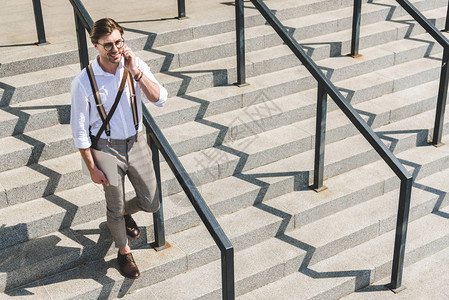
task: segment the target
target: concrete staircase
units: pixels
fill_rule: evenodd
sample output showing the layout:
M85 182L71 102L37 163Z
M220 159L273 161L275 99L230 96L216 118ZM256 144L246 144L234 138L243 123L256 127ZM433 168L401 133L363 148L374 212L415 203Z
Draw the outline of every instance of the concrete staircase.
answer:
M232 5L213 0L209 11L203 12L205 21L195 15L190 20L161 22L154 27L164 29L154 33L150 21L147 29L127 29L127 44L150 65L157 78L168 89L170 97L164 108L148 107L234 246L236 295L243 299L337 299L389 276L391 268L398 197L399 180L334 104L329 101L325 164L326 191L316 193L308 188L313 174L313 164L316 100L316 82L255 10L246 2L246 38L248 87L238 88L232 84L236 79L235 37ZM144 299L219 299L221 295L220 253L165 162L161 163L165 224L169 248L157 253L149 244L154 240L151 215L137 213L135 218L144 234L131 245L143 276L134 281L124 279L117 270L115 249L105 222L105 204L103 190L81 174L80 156L73 145L69 124L70 100L70 82L80 69L74 49L26 57L23 53L0 64L0 293L0 298L61 299L106 299L113 298ZM427 145L434 119L442 50L393 0L364 2L360 43L362 58L347 58L351 38L352 0L319 0L297 1L283 0L267 3L362 116L414 176L406 261L410 265L449 247L447 180L449 176L449 146L433 147ZM441 29L445 21L447 0L414 0L414 4ZM127 183L127 196L132 197L132 187Z

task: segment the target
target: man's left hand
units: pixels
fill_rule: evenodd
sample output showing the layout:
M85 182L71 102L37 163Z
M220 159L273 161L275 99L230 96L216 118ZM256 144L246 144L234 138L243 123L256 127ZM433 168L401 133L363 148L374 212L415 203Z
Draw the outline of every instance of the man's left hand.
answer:
M133 51L125 44L123 50L124 62L125 68L127 68L133 77L135 76L138 71L137 63L136 61L136 57Z

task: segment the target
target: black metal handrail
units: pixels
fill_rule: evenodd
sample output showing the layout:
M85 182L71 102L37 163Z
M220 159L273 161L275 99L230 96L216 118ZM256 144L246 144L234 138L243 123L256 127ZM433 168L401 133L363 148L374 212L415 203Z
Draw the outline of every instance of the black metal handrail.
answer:
M411 191L413 178L405 168L349 103L335 86L324 74L293 37L289 34L287 30L265 4L260 0L250 0L253 4L296 56L318 82L317 126L316 132L314 182L313 187L318 190L323 187L323 181L325 133L327 99L326 94L328 94L353 124L400 179L401 180L394 252L392 274L390 285L391 289L397 289L401 287L403 269L410 203ZM238 44L242 49L236 49L244 54L244 40L240 40ZM236 7L240 7L243 0L236 0ZM244 18L243 13L239 13L235 18ZM236 63L241 66L241 61ZM239 20L239 24L244 23Z
M434 131L430 143L436 146L440 144L443 133L444 119L447 96L449 79L449 68L448 64L449 60L449 40L437 29L435 25L430 22L420 11L407 0L396 0L397 3L407 12L443 47L443 51L442 64L440 76L439 89L437 100L436 113L434 127ZM351 55L358 54L358 45L360 26L361 4L361 0L354 0L353 32L352 37L352 45L356 45L356 48L351 48ZM447 15L446 22L445 30L449 30L449 6ZM359 20L358 23L354 20Z
M78 46L79 57L81 68L82 70L88 66L89 62L88 47L86 37L86 31L90 33L93 23L93 21L89 14L80 0L69 0L74 10L74 14L76 31Z
M222 272L222 299L235 299L234 276L234 250L232 245L193 182L181 163L160 129L147 109L143 104L143 112L144 122L147 132L148 141L151 141L150 146L154 149L159 149L184 191L212 237L219 248L221 252ZM158 165L158 157L157 161L155 165ZM152 152L154 156L155 151Z
M159 250L164 249L166 245L164 224L162 194L161 191L161 182L159 152L161 152L180 185L220 250L221 254L222 276L222 298L228 300L235 299L234 266L234 248L214 216L185 169L148 110L145 105L142 105L143 121L147 134L147 140L152 152L152 159L156 177L160 200L160 209L153 216L155 240L155 248ZM74 8L75 19L80 58L81 69L85 68L89 63L85 31L90 32L93 22L90 16L80 0L69 0ZM178 4L182 2L185 0L178 0Z
M47 44L45 32L45 27L44 27L42 10L41 1L39 0L34 0L32 1L33 5L33 9L36 27L36 28L38 39L37 45L43 45Z

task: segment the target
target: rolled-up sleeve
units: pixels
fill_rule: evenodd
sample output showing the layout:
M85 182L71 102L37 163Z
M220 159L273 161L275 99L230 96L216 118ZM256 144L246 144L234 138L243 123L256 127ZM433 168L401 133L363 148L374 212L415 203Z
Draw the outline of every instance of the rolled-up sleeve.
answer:
M155 105L161 107L165 104L167 100L168 94L167 90L159 83L151 71L149 66L143 61L139 58L137 58L137 64L139 68L143 73L146 76L152 81L159 85L159 98L157 102L151 102ZM143 92L142 95L144 97L148 100L145 94Z
M80 81L79 75L72 81L71 90L71 112L70 123L72 131L72 135L75 143L75 146L80 149L86 149L91 146L91 142L89 134L89 122L90 124L89 115L90 108L89 105L88 96L85 90Z

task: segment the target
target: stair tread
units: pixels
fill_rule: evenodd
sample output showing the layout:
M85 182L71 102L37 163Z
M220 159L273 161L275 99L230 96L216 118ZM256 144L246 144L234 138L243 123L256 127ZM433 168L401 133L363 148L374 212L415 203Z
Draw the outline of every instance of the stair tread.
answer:
M51 71L47 70L42 70L3 78L4 83L16 87L14 88L28 87L31 85L41 84L45 82L48 84L53 81L63 79L67 81L75 76L79 72L79 68L77 64L63 66L52 68ZM183 75L177 75L173 76L176 72L181 72L182 69L176 71L176 69L171 72L173 74L162 73L157 75L158 79L164 84L171 86L174 84L179 86L179 81L182 80ZM200 73L192 73L187 76L187 78L191 78L200 77L204 75ZM367 6L371 9L386 9L378 6ZM144 56L153 56L153 54L143 53ZM63 90L59 86L60 92L64 92L68 91L67 89ZM4 105L8 105L5 99ZM17 82L22 83L14 86ZM154 53L156 56L161 54ZM27 96L30 92L26 91ZM182 87L178 92L183 90ZM171 90L173 93L175 90ZM46 92L47 94L52 92ZM20 93L21 96L24 96Z
M333 240L347 236L353 230L357 230L354 224L360 225L365 222L375 228L375 232L381 232L389 230L389 226L394 226L397 198L397 191L393 191L386 194L354 206L346 210L335 213L321 219L300 227L289 232L289 236L294 238L299 235L303 241L318 243L322 246L331 244ZM292 228L295 216L301 213L296 210L295 206L290 206L286 199L296 193L298 198L306 198L310 191L298 191L266 202L255 207L248 207L230 214L218 217L219 222L227 233L230 239L236 243L236 250L244 249L264 240L263 238L266 234L275 235ZM219 257L218 251L204 226L200 225L168 236L169 243L181 248L183 254L189 256L188 263L189 269L199 266L206 255L208 260ZM101 229L104 222L104 216L99 219L72 227L73 236L69 239L80 241L84 247L93 246L100 241L105 228ZM436 201L434 193L428 190L416 190L412 195L412 207L416 207L432 198ZM320 228L330 228L329 223L337 229L348 228L338 235L330 234L318 237L311 233ZM363 218L363 222L346 223L349 215L360 216L362 212L369 212L373 210L368 207L383 208L374 215L370 215ZM436 173L417 182L424 184L437 182L437 189L444 185L444 175ZM381 172L373 172L373 168L378 162L369 165L365 174L368 178L365 184L373 184L371 180ZM136 219L139 225L148 226L149 218L139 213ZM403 152L404 159L411 159L407 156L413 157L415 152L422 149L416 148ZM349 175L356 178L360 177L360 170L352 170ZM338 185L341 181L331 177L328 182L336 181L331 187ZM387 225L379 227L377 223L383 217ZM14 252L18 245L2 251L6 253ZM262 228L272 228L262 234L257 232ZM332 194L332 190L328 190L332 198L337 199L338 194ZM251 226L241 226L240 221L248 225L248 220L254 220L250 222ZM445 154L432 147L439 156L444 156ZM282 202L286 206L280 207L275 204ZM415 218L419 215L411 213L411 219ZM349 173L338 176L348 178ZM426 160L436 159L429 155ZM202 242L197 243L191 242L198 239ZM442 174L449 173L448 168ZM106 241L101 241L106 243L108 248L110 244ZM28 246L28 242L19 245ZM352 187L341 187L346 190ZM100 231L92 229L100 227ZM288 223L282 223L283 218ZM432 211L433 205L428 209ZM338 222L344 223L337 226ZM421 160L425 160L421 154ZM418 160L420 165L424 163ZM72 253L72 249L67 249Z
M357 299L367 300L370 299L395 299L428 298L430 294L437 299L449 298L449 294L447 292L447 283L449 280L446 267L449 263L448 259L449 255L449 249L447 248L437 253L425 258L422 260L404 268L403 279L403 283L406 289L397 294L394 293L386 287L385 288L374 293L368 293L372 288L371 286L353 293L343 298L344 300ZM390 282L390 278L388 277L373 284L373 286L384 286ZM434 278L434 280L423 281L422 278Z
M396 191L370 200L347 210L328 217L292 231L288 231L285 235L293 240L289 242L282 237L276 239L274 237L257 245L259 247L249 247L236 253L236 262L240 260L241 264L236 264L236 278L237 282L242 279L247 277L252 273L256 273L274 266L285 264L287 260L305 255L305 251L309 251L309 249L305 249L293 252L294 245L287 245L295 240L299 240L304 243L311 244L310 238L307 238L308 234L315 242L312 244L318 249L327 243L314 234L312 237L309 233L318 231L323 233L322 228L333 228L341 231L342 226L349 223L348 215L358 215L360 219L360 212L370 212L369 207L376 208L382 207L383 214L378 211L379 217L369 215L361 219L368 224L377 224L379 218L384 217L384 219L395 217L395 205L391 205L392 200L396 198ZM201 232L207 233L204 227L200 226L188 230L168 237L175 252L183 253L182 255L191 254L194 250L203 249L206 247L215 246L211 238L205 238ZM237 212L232 215L219 217L219 221L222 225L225 231L233 232L233 236L246 235L240 231L243 227L237 222L242 222L246 223L253 218L252 227L257 228L261 224L265 224L270 221L259 214L272 214L273 212L264 212L264 207L253 207ZM219 271L219 261L215 261L188 272L154 285L155 289L159 286L165 286L186 277L190 279L197 274L204 274L206 269L209 275L213 270ZM266 253L265 249L275 249L269 256L274 255L278 258L269 260L261 260L262 264L248 264L244 262L253 261L248 257L256 257L260 258L261 253ZM139 266L144 265L141 269L156 267L160 262L161 258L153 258L152 266L148 266L144 262L140 262L143 258L139 260ZM133 251L147 257L152 250L141 249ZM210 240L210 243L191 243L198 238L197 234L203 237L202 241ZM335 235L329 234L327 238L329 243L339 238L339 235ZM110 266L109 263L102 262L94 263L95 264L105 265L99 269ZM272 215L273 220L279 227L279 217ZM215 289L220 287L220 280L217 278L217 282L212 285ZM286 244L287 246L273 248L273 244ZM178 261L180 256L176 255L168 259ZM412 201L412 207L417 206L416 197ZM323 227L323 223L331 223L334 225ZM111 261L112 257L108 256L104 261ZM214 255L218 258L219 254L217 248ZM422 194L432 194L431 192L421 191ZM349 231L354 230L355 226L349 226ZM167 257L164 254L162 261L166 262ZM73 276L74 271L72 270L67 273ZM279 250L282 254L285 251L287 255L280 255ZM84 269L91 269L90 264ZM389 207L389 210L382 206L384 205ZM75 227L73 232L77 232L77 227ZM378 205L380 200L384 204ZM263 222L259 224L253 224L255 222ZM391 222L393 227L396 222ZM251 230L251 228L245 228L245 230ZM433 194L434 198L438 197ZM52 278L47 281L51 282ZM60 284L65 285L62 281ZM420 198L420 202L424 201Z
M180 158L188 171L194 173L205 169L209 170L207 176L212 175L216 180L233 174L233 170L241 158L241 153L251 154L262 153L289 143L295 139L305 140L309 139L309 146L314 133L314 123L312 119L295 123L246 138L230 142L216 148L210 148L197 152L188 153ZM74 153L39 163L36 168L24 167L11 170L0 173L3 188L7 190L16 189L23 186L27 186L30 182L45 182L49 177L72 172L79 172L81 167L78 153ZM428 111L413 117L416 121L416 131L409 129L408 136L412 135L424 128L429 128L429 122L432 112ZM343 126L352 126L341 112L336 111L329 113L329 120L334 120L327 130L337 129ZM387 133L399 129L408 128L407 119L376 129L391 139L392 135ZM175 180L173 175L166 164L162 163L161 169L164 180ZM301 157L300 161L308 161L305 157L312 158L314 153L308 148L303 148L309 152L296 155L289 160L295 162L296 156ZM277 136L286 130L292 134L286 133L285 138L291 136L291 140L287 139L279 139L273 144L269 141L274 138L269 136ZM351 139L365 144L361 151L367 151L372 150L360 135ZM328 163L333 161L332 154L336 152L329 151L325 158ZM273 168L277 163L268 164L261 169ZM381 108L386 108L384 115L390 113L389 107L384 104ZM69 129L65 128L67 135L66 140L70 141ZM213 135L216 128L206 127ZM243 168L248 169L258 166L249 164ZM313 159L309 163L305 170L309 170ZM390 120L387 118L381 125L387 124ZM417 88L412 88L408 93L412 92ZM404 132L397 135L404 136ZM287 162L289 168L292 164ZM293 99L294 104L298 101ZM380 110L375 112L380 114ZM336 161L342 158L338 157ZM401 93L406 94L403 90Z
M163 110L145 103L201 194L234 246L236 295L241 299L302 298L340 298L384 278L390 273L400 180L332 101L328 101L324 174L326 190L317 193L309 188L313 175L316 97L316 82L249 1L245 3L246 67L249 86L237 88L230 83L236 81L234 3L208 2L198 10L199 0L188 5L189 20L148 20L142 9L140 21L124 21L127 42L143 60L149 62L157 78L169 90L170 98ZM0 257L6 258L0 263L0 299L18 296L60 299L73 298L183 299L188 298L221 298L221 253L165 161L161 163L165 234L171 247L158 253L148 243L154 239L153 217L143 213L134 214L143 236L129 242L142 274L141 279L130 283L121 276L116 265L116 252L105 219L106 206L102 189L81 173L80 157L72 141L70 126L70 81L79 71L73 33L62 48L58 37L56 43L36 49L1 47L0 80L0 195ZM350 47L353 1L283 0L267 4L351 104L414 178L406 260L406 266L448 247L449 232L444 223L449 211L446 195L449 166L448 146L432 147L425 143L431 138L440 73L442 48L393 0L363 1L359 59L345 56ZM448 3L441 0L411 0L439 28L444 26ZM135 196L128 179L125 183L126 199ZM19 50L16 56L9 55L12 49Z
M164 129L164 133L169 141L174 144L184 141L196 138L222 130L229 130L228 127L245 123L252 121L252 122L265 117L261 112L269 110L275 114L281 114L293 109L299 109L299 105L309 104L315 99L304 95L311 94L311 91L307 91L285 96L280 98L253 105L253 107L245 107L204 118L205 121L192 121ZM403 79L404 73L402 72L409 71L404 74L412 74L416 72L420 73L429 70L436 74L439 67L439 63L430 59L423 59L413 64L407 64L397 67L394 71L398 75L394 75L397 80ZM384 78L392 75L385 75L388 71L379 71L369 76L372 78L379 77ZM348 81L335 83L343 88ZM183 134L179 135L179 125L182 129ZM352 85L356 85L356 78L352 81ZM293 70L293 73L287 73L291 76L296 73ZM299 71L300 76L302 76L302 71ZM393 72L392 68L387 69ZM297 99L303 99L301 102Z
M368 282L377 276L388 275L384 272L391 272L391 267L392 253L394 241L394 231L389 232L367 242L351 249L345 251L335 256L311 266L307 266L306 270L294 273L261 288L253 291L238 298L241 299L270 299L275 295L285 297L302 295L306 298L323 295L329 289L336 288L345 281L348 281L353 289L356 278L364 277L368 276ZM444 219L433 214L431 214L409 224L408 239L406 257L406 265L408 265L407 258L412 255L413 251L442 238L447 239L449 233L447 227L443 225ZM440 249L445 246L439 245ZM367 271L372 274L366 275ZM359 282L355 288L361 284ZM448 211L447 207L444 211ZM434 250L438 252L438 248ZM387 265L386 269L383 265Z

